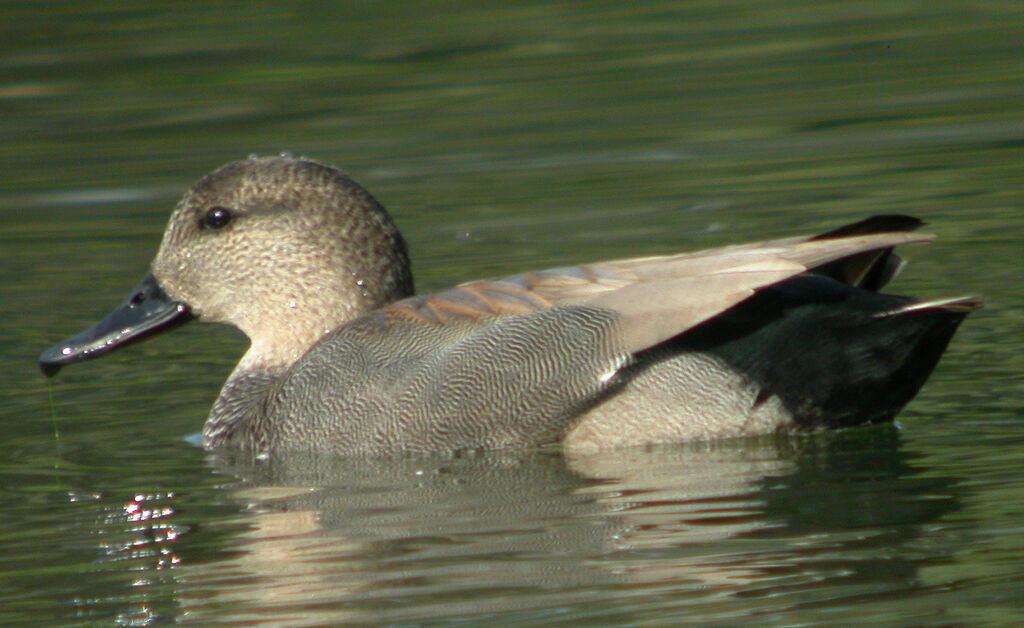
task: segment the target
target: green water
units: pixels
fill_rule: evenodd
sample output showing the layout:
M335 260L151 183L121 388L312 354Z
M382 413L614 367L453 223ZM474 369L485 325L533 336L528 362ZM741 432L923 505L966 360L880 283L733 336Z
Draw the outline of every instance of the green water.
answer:
M1024 593L1024 377L1024 11L1017 2L552 2L254 3L0 2L0 292L3 458L0 462L0 625L288 624L711 625L1015 625ZM196 324L43 380L34 363L41 350L105 315L142 277L177 195L201 175L229 160L284 151L341 164L388 206L411 244L419 290L528 269L821 230L876 213L910 213L928 220L940 240L905 253L911 264L893 289L925 297L981 293L989 306L967 320L927 387L899 418L899 429L871 428L818 437L687 446L569 460L541 453L381 463L377 466L298 464L269 482L263 471L239 468L187 444L245 344L238 332Z

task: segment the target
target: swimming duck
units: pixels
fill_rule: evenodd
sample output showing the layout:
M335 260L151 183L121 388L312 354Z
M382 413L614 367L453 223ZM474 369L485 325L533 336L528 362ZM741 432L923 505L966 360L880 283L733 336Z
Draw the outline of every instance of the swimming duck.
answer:
M975 296L923 301L878 292L904 265L892 248L933 239L917 230L922 221L907 216L877 216L827 233L692 252L595 263L471 282L434 294L415 296L406 243L386 211L366 190L338 169L312 160L275 157L234 161L200 180L175 206L150 272L121 306L92 328L42 353L39 364L48 376L70 363L98 357L120 346L193 319L235 325L252 343L222 388L201 432L204 448L236 448L262 458L296 452L349 455L536 446L555 442L580 453L624 446L849 426L891 420L926 381L963 318L982 304Z

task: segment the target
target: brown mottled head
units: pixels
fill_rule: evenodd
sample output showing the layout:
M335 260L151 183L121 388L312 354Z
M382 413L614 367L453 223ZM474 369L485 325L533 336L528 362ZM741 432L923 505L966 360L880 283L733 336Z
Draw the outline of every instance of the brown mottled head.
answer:
M405 242L385 210L368 192L340 170L309 160L275 157L233 162L205 177L184 195L172 214L152 269L157 282L172 299L187 304L198 319L235 324L258 345L302 344L284 353L301 355L313 341L341 323L412 293L413 285Z

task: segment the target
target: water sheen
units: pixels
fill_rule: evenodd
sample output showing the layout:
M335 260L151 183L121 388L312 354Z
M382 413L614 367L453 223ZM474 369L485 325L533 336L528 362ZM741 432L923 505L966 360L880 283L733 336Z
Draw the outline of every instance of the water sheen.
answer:
M425 625L1016 625L1024 597L1024 478L1024 340L1024 193L1023 13L1016 2L594 2L307 3L284 1L194 5L102 2L0 3L6 33L0 59L0 317L4 322L0 424L0 624L7 625ZM828 229L876 213L911 213L930 222L940 241L907 251L911 264L894 289L924 297L983 294L989 307L967 320L929 384L893 427L667 447L567 458L555 450L363 461L293 460L275 466L211 456L188 443L246 342L236 331L195 324L44 380L34 365L40 350L92 323L119 302L144 273L176 197L199 176L229 160L283 150L342 165L389 207L410 243L419 290L530 269Z

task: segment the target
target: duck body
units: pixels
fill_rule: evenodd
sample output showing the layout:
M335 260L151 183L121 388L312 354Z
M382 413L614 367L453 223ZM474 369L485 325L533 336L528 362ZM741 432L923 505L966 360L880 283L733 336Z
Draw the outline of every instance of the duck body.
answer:
M965 313L945 306L900 312L915 300L853 290L827 278L803 276L765 290L730 311L682 335L633 355L616 346L616 319L612 313L571 306L456 325L434 323L435 327L403 316L406 305L369 314L332 332L282 375L236 373L222 392L203 431L206 447L229 446L256 451L324 449L343 454L374 454L398 450L423 452L455 449L524 447L561 441L577 453L616 447L755 435L779 431L842 427L890 420L914 396L938 361ZM255 408L237 401L260 399ZM273 416L273 431L263 422Z
M287 455L289 451L350 455L534 446L559 442L576 451L852 425L889 420L914 396L936 365L961 320L981 302L971 297L924 302L878 292L902 266L892 247L931 239L915 231L921 221L901 216L876 217L824 234L665 256L619 260L469 283L432 295L414 296L405 243L381 206L355 182L333 168L312 161L275 158L232 163L200 181L176 207L150 274L124 305L97 326L45 352L40 360L45 371L100 355L117 346L191 318L235 324L253 343L220 392L203 429L203 446L236 448L261 456Z

